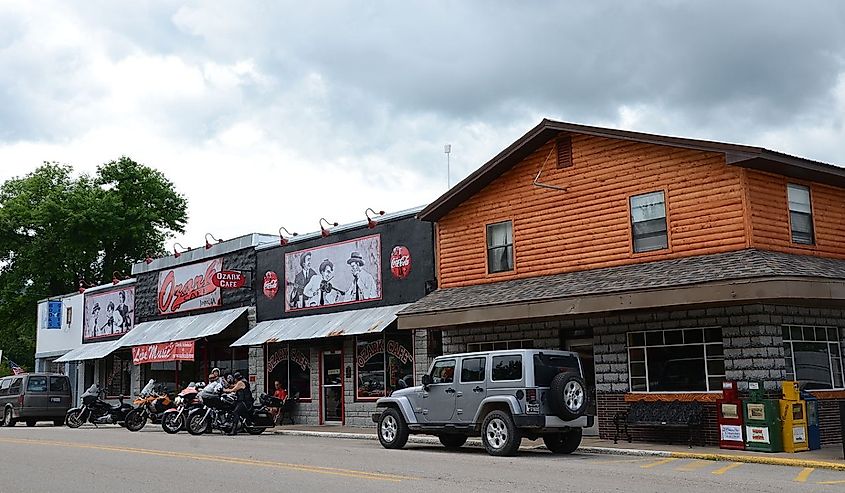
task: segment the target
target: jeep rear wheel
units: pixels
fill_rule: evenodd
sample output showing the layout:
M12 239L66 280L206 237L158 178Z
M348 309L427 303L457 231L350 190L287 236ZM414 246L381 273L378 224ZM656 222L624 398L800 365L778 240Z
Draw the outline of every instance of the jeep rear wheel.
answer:
M450 434L445 434L438 437L442 445L448 449L457 449L464 445L468 438L466 435Z
M519 448L521 440L521 434L514 424L513 420L509 413L499 410L493 410L485 418L482 425L482 441L488 453L494 456L511 456L516 454Z
M408 426L400 412L394 408L386 408L383 412L379 420L378 427L378 438L383 447L389 449L401 449L407 442L409 434Z
M552 380L550 384L549 401L551 408L557 416L566 421L573 420L585 414L588 404L585 382L582 378L575 373L571 372L557 374Z
M543 436L543 440L548 450L555 454L570 454L578 448L581 442L582 436L582 428L574 428L565 432L548 434Z

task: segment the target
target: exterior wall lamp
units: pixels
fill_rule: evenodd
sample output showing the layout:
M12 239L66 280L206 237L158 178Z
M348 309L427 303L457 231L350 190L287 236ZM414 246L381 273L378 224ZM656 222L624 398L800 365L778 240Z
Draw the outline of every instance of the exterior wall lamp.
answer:
M323 222L325 222L328 227L334 227L338 226L338 222L331 223L324 218L320 218L319 224L321 229L321 236L325 238L326 237L327 237L331 234L328 228L323 227Z
M299 234L295 232L291 233L284 227L280 227L279 229L280 245L283 246L287 245L289 242L288 238L285 237L282 233L283 230L289 237L295 237Z
M179 243L174 243L173 251L174 253L174 258L179 258L182 254L177 250L177 246L183 250L183 252L189 251L191 250L190 248L186 248Z
M369 216L369 212L373 212L373 215L383 216L386 213L383 211L379 211L377 212L371 208L367 208L365 211L365 215L367 219L367 225L369 229L375 228L379 223L373 219Z
M214 245L210 243L208 239L210 235L212 240L216 241L218 244L224 242L222 241L224 240L215 238L211 233L206 233L205 238L205 250L209 249Z

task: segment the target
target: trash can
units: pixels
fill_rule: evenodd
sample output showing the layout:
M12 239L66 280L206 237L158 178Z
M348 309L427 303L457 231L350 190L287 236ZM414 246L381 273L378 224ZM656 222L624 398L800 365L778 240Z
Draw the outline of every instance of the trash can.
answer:
M806 403L801 398L798 383L794 381L782 381L782 397L779 401L780 412L782 421L783 447L785 452L795 453L809 450L807 438L807 420Z
M745 444L743 430L742 402L739 397L737 389L737 383L734 381L724 381L722 387L723 398L717 400L717 421L720 432L720 448L744 450Z
M765 394L763 382L748 382L749 398L742 401L746 434L745 441L746 450L766 452L783 452L782 431L778 400L764 398Z
M821 442L818 409L818 399L808 392L801 390L801 398L806 402L807 420L807 439L809 450L817 450L821 448Z

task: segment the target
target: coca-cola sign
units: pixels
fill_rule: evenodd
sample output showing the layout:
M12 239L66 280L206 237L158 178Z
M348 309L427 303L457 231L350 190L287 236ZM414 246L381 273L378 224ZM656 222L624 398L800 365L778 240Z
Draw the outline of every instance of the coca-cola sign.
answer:
M390 266L393 277L397 279L405 279L410 274L411 268L411 258L409 249L405 246L398 245L393 248L390 258Z
M213 279L218 272L222 271L222 259L218 258L205 262L186 266L160 272L159 276L157 302L159 311L162 315L221 305L220 287L214 284Z
M137 365L141 364L158 362L179 361L193 361L195 357L195 341L191 340L187 341L177 341L145 345L132 347L133 364Z
M264 276L263 283L263 292L266 298L271 299L275 297L278 292L279 288L279 282L278 277L276 273L272 271L267 271Z
M212 284L220 288L229 289L241 288L245 285L246 279L245 275L238 271L221 271L216 273L211 277Z

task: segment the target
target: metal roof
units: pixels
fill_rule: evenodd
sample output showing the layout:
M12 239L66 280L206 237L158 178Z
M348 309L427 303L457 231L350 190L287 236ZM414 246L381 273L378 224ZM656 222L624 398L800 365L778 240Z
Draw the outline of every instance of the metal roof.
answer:
M396 320L396 314L411 304L397 305L345 311L337 313L315 315L274 320L261 322L250 331L231 345L232 347L261 345L267 342L275 342L311 339L382 332L387 326Z
M102 358L112 353L120 347L122 339L112 341L84 344L80 347L73 350L61 357L55 360L55 362L63 362L78 361Z
M125 347L184 340L193 340L218 334L228 327L239 317L248 310L248 306L233 309L190 316L153 321L141 323L120 339L120 346Z

